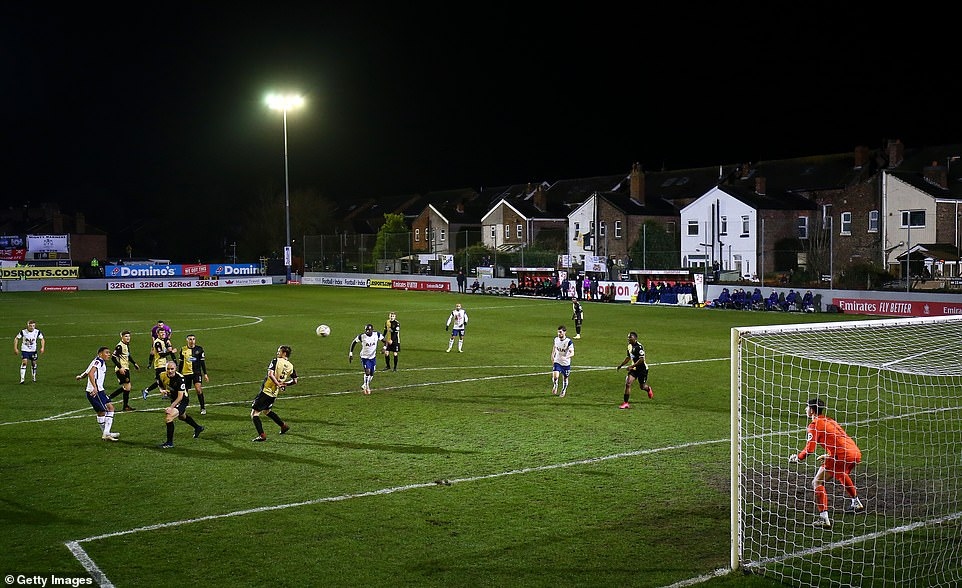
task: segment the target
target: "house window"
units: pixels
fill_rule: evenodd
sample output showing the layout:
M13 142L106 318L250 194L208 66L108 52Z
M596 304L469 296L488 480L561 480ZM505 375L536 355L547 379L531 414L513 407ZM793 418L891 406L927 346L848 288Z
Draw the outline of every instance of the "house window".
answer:
M905 211L901 211L901 228L921 228L925 227L925 210L917 210L909 211Z
M728 235L727 224L727 216L720 216L720 222L719 235Z
M665 229L668 234L673 236L675 233L676 228L676 224L674 221L670 221L665 224Z
M518 224L519 225L516 225L517 238L520 240L524 239L523 238L523 226L522 224Z
M868 232L879 232L879 210L873 210L869 212L868 225Z
M620 220L616 220L618 221L615 221L615 239L621 239L622 237L622 223Z
M496 225L491 225L490 237L493 243L496 239Z
M600 233L598 234L602 237L606 237L606 221L601 221L599 227Z
M808 239L808 217L803 216L797 218L797 223L798 239Z
M576 222L574 224L574 239L577 240L580 235L580 223Z
M830 229L832 225L831 220L831 214L832 204L826 204L822 206L822 230Z
M415 229L415 242L420 242L421 232L419 228L417 229Z
M749 216L746 215L741 217L742 221L742 236L748 235L750 231Z
M842 212L840 218L840 235L851 235L852 223L852 212Z
M510 232L510 225L506 224L504 226L504 236L506 240L511 238L510 237L511 233Z
M698 221L694 220L690 220L688 223L688 227L687 232L688 236L699 236L699 228Z
M440 229L440 241L443 242L445 241L446 235L446 230L444 229Z

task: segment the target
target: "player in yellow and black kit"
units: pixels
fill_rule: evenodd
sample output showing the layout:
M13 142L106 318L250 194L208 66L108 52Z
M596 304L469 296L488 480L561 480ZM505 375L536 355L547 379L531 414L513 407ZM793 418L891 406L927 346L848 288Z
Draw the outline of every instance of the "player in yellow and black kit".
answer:
M200 425L187 413L189 402L189 393L184 382L184 376L177 371L176 363L171 360L166 363L164 371L158 377L161 387L167 392L165 396L170 400L170 406L165 407L166 441L159 446L163 449L169 449L174 447L173 439L174 433L174 421L178 419L183 421L194 429L193 438L197 439L206 428Z
M169 336L163 329L159 329L152 343L152 350L149 357L149 361L153 366L155 370L155 381L141 392L144 400L148 398L150 392L155 389L160 388L163 393L163 397L167 396L166 388L161 385L161 376L166 370L167 362L175 359L175 352L173 347L169 340Z
M297 384L297 374L293 365L289 360L292 350L290 346L282 345L277 349L275 358L271 361L268 367L267 375L263 381L261 390L252 402L251 418L257 432L258 436L251 440L255 442L263 442L267 440L260 417L263 413L280 426L280 435L287 433L290 428L272 409L278 394L286 390L286 387Z
M394 361L393 371L397 371L398 361L398 355L400 348L399 332L400 326L396 316L396 312L390 312L383 331L384 344L384 353L386 360L386 365L389 370L391 367L391 354L393 351Z
M109 399L115 399L118 395L123 394L123 411L133 411L135 409L129 405L131 386L130 372L129 368L131 364L135 369L139 370L139 366L130 354L129 346L131 339L131 333L128 329L121 332L121 339L115 347L112 354L111 359L115 366L115 373L119 383L119 387L114 392L110 394Z
M206 415L205 401L202 386L202 380L209 383L204 348L196 344L196 336L191 334L186 337L187 344L180 349L179 372L184 376L186 388L195 390L200 404L200 415Z

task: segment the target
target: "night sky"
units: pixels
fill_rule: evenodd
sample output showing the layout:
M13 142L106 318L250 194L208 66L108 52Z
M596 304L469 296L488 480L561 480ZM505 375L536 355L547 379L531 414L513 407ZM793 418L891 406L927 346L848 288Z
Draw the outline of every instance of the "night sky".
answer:
M66 211L79 210L107 229L122 217L156 214L165 204L185 208L201 199L234 204L257 186L283 185L283 119L262 102L268 90L303 92L308 105L288 118L291 189L311 188L336 201L466 187L479 188L527 182L627 173L636 160L646 169L673 169L851 151L857 144L880 147L885 139L900 138L908 147L961 142L958 56L945 29L950 20L934 14L886 16L867 13L870 7L818 2L784 8L778 3L736 3L697 9L688 2L672 8L602 8L545 4L542 11L516 3L442 4L413 8L377 3L319 3L312 9L289 9L282 3L233 3L217 9L176 3L107 11L42 8L7 2L0 10L3 78L3 192L5 205L57 201Z

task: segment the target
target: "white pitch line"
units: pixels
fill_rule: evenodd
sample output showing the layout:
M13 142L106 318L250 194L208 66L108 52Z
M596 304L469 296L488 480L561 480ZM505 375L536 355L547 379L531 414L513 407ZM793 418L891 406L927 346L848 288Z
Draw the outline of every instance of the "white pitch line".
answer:
M428 482L387 488L359 493L320 498L301 502L259 507L238 511L152 525L64 542L67 548L101 588L114 588L113 584L102 570L83 548L81 544L103 539L206 521L298 507L365 497L392 494L398 492L435 486L439 482ZM634 451L557 464L531 467L471 477L445 480L445 485L472 482L530 473L597 463L610 460L719 443L728 443L727 439L687 443L674 446ZM551 371L539 371L522 374L508 374L478 378L468 378L459 380L422 383L389 387L380 390L392 390L430 386L439 384L478 381L519 377L543 376ZM86 418L86 409L80 409L76 413L72 412L18 423L45 422L70 418ZM665 365L712 361L727 361L729 358L711 358L702 360L688 360L651 365ZM616 369L611 366L583 366L575 371L594 371ZM304 395L285 399L336 395L355 392L336 392L332 393ZM314 378L349 375L356 373L352 371L335 374L327 374L307 377ZM479 366L483 369L498 369L536 366ZM210 387L246 385L251 382L216 385ZM448 368L423 368L419 371ZM0 425L19 424L7 422Z
M458 383L464 383L523 377L539 377L551 374L550 370L517 374L505 374L490 376L408 384L374 388L378 392L382 392ZM72 411L40 418L18 421L0 422L0 426L36 423L80 418L84 418L90 415L89 406ZM359 394L353 387L350 389L331 392L296 394L287 394L278 400L285 401L352 394ZM684 360L649 364L653 366L660 366L717 361L728 361L728 358L710 358L695 360ZM298 379L310 379L351 376L359 373L354 371L326 374L302 376ZM243 386L260 384L261 380L253 381L228 383L203 386L205 390L223 387ZM614 366L582 366L572 370L573 373L593 371L615 370ZM232 401L208 402L207 406L227 406L239 404L249 404L250 399ZM476 366L476 369L510 369L522 367L537 367L539 366ZM414 371L449 370L449 367L425 367L405 370L409 372ZM164 409L162 406L153 408L139 408L136 412L153 412ZM115 410L115 418L121 414L130 414Z
M219 317L249 319L251 322L212 327L182 328L178 328L178 332L200 332L247 327L255 325L264 321L266 317L260 316L237 315L227 314L214 314L212 315L202 315L207 318L214 317ZM83 334L65 334L57 335L57 339L71 339L96 337L100 338L107 337L117 337L116 333L105 334L85 333ZM150 331L143 332L133 332L133 335L149 335ZM68 325L73 323L54 323L58 326Z
M523 468L495 473L440 481L418 483L356 493L325 497L299 502L257 507L243 510L151 525L78 539L65 542L67 548L101 588L114 588L113 584L102 570L83 548L81 544L100 540L156 530L181 526L202 522L299 507L343 501L351 499L386 495L410 490L489 480L493 479L598 463L615 459L648 455L664 452L721 443L728 443L727 439L693 442L658 448L639 450L568 462Z

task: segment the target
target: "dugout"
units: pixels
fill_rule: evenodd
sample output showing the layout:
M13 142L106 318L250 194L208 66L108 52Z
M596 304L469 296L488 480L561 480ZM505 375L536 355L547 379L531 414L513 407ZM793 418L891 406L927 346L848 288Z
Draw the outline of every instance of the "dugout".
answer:
M678 304L680 299L689 303L695 293L694 276L691 270L685 269L670 269L666 270L644 269L633 269L628 271L630 280L638 282L640 291L639 302L656 302L666 304Z
M557 276L557 272L554 268L534 267L511 267L510 270L513 275L518 276L516 280L518 289L517 293L521 295L555 297L559 296L559 281Z

